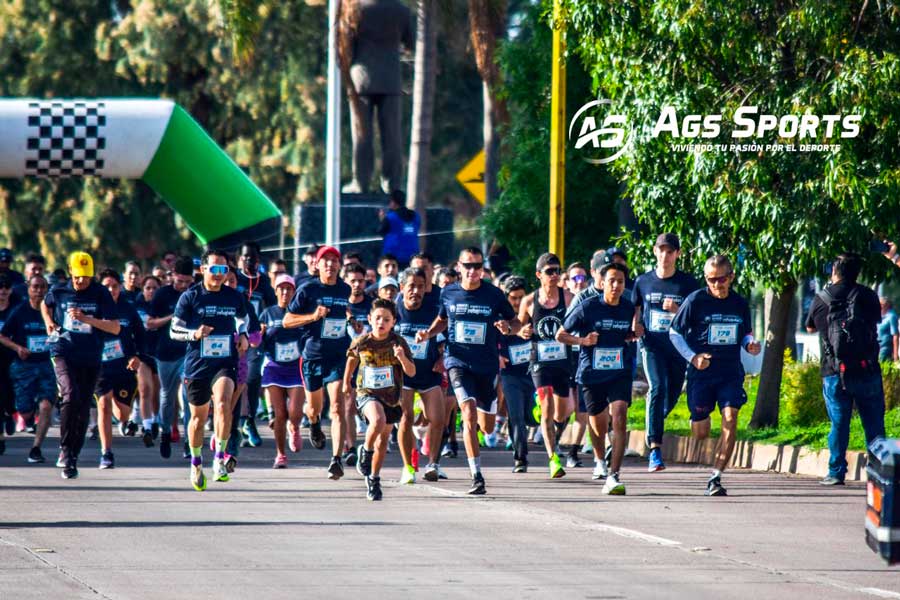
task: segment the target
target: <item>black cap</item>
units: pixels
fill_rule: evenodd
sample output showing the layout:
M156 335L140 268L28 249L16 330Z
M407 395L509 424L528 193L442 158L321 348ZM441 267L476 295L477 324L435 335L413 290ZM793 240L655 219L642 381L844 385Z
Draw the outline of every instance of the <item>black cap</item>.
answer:
M607 256L612 257L617 255L622 257L622 258L627 260L627 256L625 252L621 248L613 246L607 249L606 252Z
M666 245L669 246L675 250L680 250L680 243L679 239L675 234L671 233L663 233L658 236L655 243L654 247L658 247Z
M560 266L561 264L558 256L552 253L547 252L541 255L538 259L536 263L536 271L542 271L546 266L551 265L555 265Z
M304 256L311 255L315 255L317 254L319 249L319 245L315 244L311 244L306 250L304 254Z
M13 254L11 250L7 248L0 248L0 262L12 262L13 258Z
M611 256L603 252L598 252L594 254L591 263L591 269L595 271L600 271L602 267L612 262Z

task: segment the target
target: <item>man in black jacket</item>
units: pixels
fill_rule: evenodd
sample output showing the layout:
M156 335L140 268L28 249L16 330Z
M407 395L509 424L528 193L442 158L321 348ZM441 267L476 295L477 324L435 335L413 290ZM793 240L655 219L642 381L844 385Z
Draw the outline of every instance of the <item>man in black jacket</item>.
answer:
M862 265L860 257L853 254L841 254L833 264L830 284L813 301L806 322L807 331L819 333L821 353L821 373L823 380L823 393L831 425L828 441L830 454L828 475L820 482L824 485L843 485L847 469L846 453L853 406L858 410L868 445L877 437L885 435L884 420L884 395L878 357L876 328L881 318L879 301L875 292L856 282ZM840 351L835 351L836 325L828 314L837 315L843 308L854 315L852 320L861 320L861 337L866 347L855 353L854 361L839 360Z

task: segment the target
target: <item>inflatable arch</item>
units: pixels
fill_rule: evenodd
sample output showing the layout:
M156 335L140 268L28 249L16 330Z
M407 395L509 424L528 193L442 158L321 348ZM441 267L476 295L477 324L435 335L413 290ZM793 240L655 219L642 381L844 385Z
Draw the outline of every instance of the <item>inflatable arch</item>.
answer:
M63 100L0 99L0 178L60 178L90 176L143 180L179 214L204 245L231 248L248 239L262 239L277 234L281 225L281 212L186 111L172 101L147 99L85 99Z

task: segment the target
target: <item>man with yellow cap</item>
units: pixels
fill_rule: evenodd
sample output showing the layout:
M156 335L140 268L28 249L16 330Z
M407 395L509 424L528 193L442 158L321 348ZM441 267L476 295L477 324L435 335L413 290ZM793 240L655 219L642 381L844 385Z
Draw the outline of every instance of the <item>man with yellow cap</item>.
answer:
M93 261L89 254L80 251L71 253L68 262L70 280L63 286L55 287L45 296L41 309L50 342L50 350L61 398L60 409L60 442L61 450L59 466L63 467L62 476L65 480L78 477L77 460L84 442L95 384L100 370L105 334L118 335L120 330L114 303L108 290L95 281Z

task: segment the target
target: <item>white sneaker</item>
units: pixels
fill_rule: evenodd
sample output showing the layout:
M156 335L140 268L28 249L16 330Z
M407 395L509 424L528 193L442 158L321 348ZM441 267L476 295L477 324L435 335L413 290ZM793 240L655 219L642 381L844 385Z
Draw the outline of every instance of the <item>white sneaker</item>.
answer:
M626 495L626 490L624 485L619 480L617 474L613 473L614 474L609 474L603 487L602 494L609 495Z
M416 478L415 471L408 467L404 466L401 471L400 484L413 484L416 482Z
M591 441L588 439L582 447L581 452L585 454L591 454L593 451L593 447Z
M447 475L440 466L441 465L436 465L437 470L438 474L438 478L442 480L447 480L449 479Z
M431 482L437 482L439 478L438 468L436 464L430 463L426 468L423 474L423 480Z
M221 458L215 458L213 462L213 475L215 481L225 482L229 481L229 477L226 465L225 464L225 460Z
M605 479L608 475L608 467L606 462L603 458L598 461L595 461L595 465L593 470L592 477L593 480Z
M485 443L486 447L491 448L497 448L497 433L493 432L485 436Z

